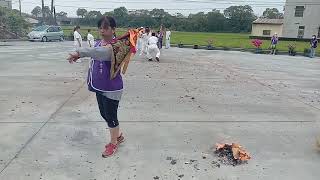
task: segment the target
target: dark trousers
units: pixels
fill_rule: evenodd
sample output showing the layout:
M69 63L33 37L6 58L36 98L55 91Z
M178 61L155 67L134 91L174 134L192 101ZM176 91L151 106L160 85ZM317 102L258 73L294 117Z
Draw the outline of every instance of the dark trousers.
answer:
M109 128L114 128L119 126L118 118L117 116L117 112L119 104L119 101L111 99L108 98L100 93L96 93L96 96L100 112L100 113L103 118L107 123Z
M158 38L158 48L161 49L162 49L163 43L163 38Z

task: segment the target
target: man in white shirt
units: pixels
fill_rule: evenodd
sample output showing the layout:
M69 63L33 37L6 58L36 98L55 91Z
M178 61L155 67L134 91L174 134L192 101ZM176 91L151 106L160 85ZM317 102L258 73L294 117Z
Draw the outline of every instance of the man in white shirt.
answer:
M151 31L149 27L146 27L144 31L145 31L142 35L142 49L140 55L144 54L142 53L147 53L148 49L147 51L148 43L148 41L151 36Z
M158 42L158 38L156 37L156 33L152 33L152 36L148 39L147 44L148 44L147 53L147 57L149 61L152 61L152 54L155 53L156 53L156 59L159 63L160 59L160 51L157 44Z
M89 46L90 47L94 47L94 37L91 33L91 29L89 29L88 32L87 38L87 42Z
M80 33L80 26L76 26L74 30L74 45L77 50L79 48L82 47L82 37Z
M80 48L82 47L82 37L80 33L80 26L76 26L74 29L74 43L75 51L76 51ZM79 58L76 62L78 63L82 62Z
M166 35L166 49L169 49L170 47L171 33L172 32L168 29L167 28Z

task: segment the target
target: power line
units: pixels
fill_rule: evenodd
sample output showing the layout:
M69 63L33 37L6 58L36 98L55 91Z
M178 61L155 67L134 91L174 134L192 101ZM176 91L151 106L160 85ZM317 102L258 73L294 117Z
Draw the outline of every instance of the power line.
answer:
M207 1L185 0L178 0L171 3L201 3L222 4L227 4L234 5L236 2L247 3L244 5L248 5L256 7L267 7L284 5L289 6L294 6L303 4L304 5L320 5L320 2L303 2L299 1L293 2L286 2L288 3L282 2L276 2L274 1L262 3L260 1L254 0L247 1L239 0L231 0L227 2L215 1L210 1L212 2ZM227 8L212 7L208 7L206 8L157 8L158 9L162 9L168 11L196 11L217 9L220 10L226 9ZM112 10L116 8L101 7L81 6L56 4L55 6L57 7L66 8L80 8L96 10ZM142 3L146 4L147 2L148 1L143 1L139 0L141 1L108 1L108 3L127 3L142 4ZM126 10L132 11L145 9L143 10L152 10L156 8L129 8ZM40 5L37 3L27 1L23 1L22 3L29 4ZM93 0L93 3L105 3L105 1L95 0ZM70 0L68 1L64 1L64 3L78 2L80 1L74 1ZM163 5L163 1L154 1L151 3L162 3ZM12 2L15 3L22 0L16 0ZM249 1L251 4L248 3Z
M232 0L234 1L224 2L213 2L211 3L218 4L231 4L235 2L237 2L248 3L245 5L251 5L257 7L268 7L274 5L274 6L285 5L296 5L300 4L307 5L320 5L320 2L290 2L285 4L280 2L267 2L263 3L256 1L249 1L255 3L249 3L246 1L236 1ZM82 6L66 5L62 5L58 4L55 6L64 7L82 8L97 9L115 9L113 8L93 7L87 6ZM131 2L117 1L108 1L108 3L124 3L131 4L129 3L139 4L146 3L148 2L140 1ZM183 8L179 8L175 9L174 8L166 10L197 10L197 8L187 8L189 9ZM24 3L29 4L33 4L38 5L37 3L26 1L24 1ZM187 0L187 2L194 3L197 1L191 0ZM156 2L151 2L154 3L163 3L163 1L154 1ZM210 2L201 1L199 2L196 3L208 3ZM96 3L102 2L103 1L97 1L97 0L93 2ZM173 3L181 2L180 3L185 1L178 1L176 2ZM74 1L66 1L69 2L76 2ZM130 9L133 10L138 10L136 9ZM211 9L213 8L209 8L207 9ZM15 3L14 0L13 3ZM141 8L144 9L146 8Z
M294 4L320 4L319 2L314 2L310 1L310 2L303 1L287 2L288 3L276 1L271 1L263 2L255 0L248 1L240 0L220 1L206 1L186 0L179 0L177 1L171 1L167 3L184 3L203 4L224 4L239 3L243 3L255 5L260 4L268 5L271 4L275 5ZM143 4L150 3L149 1L108 1L108 3L116 3L135 4ZM103 0L93 0L90 2L95 3L107 3ZM79 1L70 0L68 1L63 1L63 3L79 3ZM165 2L161 1L153 1L152 3L159 3L163 4ZM34 3L29 1L24 1L24 2L29 3Z

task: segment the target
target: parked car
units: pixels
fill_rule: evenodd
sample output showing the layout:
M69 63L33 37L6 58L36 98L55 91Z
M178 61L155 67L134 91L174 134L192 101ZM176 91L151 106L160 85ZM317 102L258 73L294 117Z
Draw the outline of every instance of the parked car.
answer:
M38 41L47 42L53 40L58 40L63 41L64 37L64 33L61 27L59 26L50 26L46 25L44 26L40 26L36 28L31 32L28 35L28 39L31 41Z

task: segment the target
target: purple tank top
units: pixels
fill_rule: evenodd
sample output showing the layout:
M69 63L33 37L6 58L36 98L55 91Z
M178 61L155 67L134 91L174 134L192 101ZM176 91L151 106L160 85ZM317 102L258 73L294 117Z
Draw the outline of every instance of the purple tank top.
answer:
M123 89L123 81L120 72L118 73L114 79L110 79L111 60L105 61L102 60L104 59L91 59L90 66L89 68L87 82L89 91L96 92L105 92L118 91ZM97 41L97 42L94 47L98 47L101 46L101 41Z

